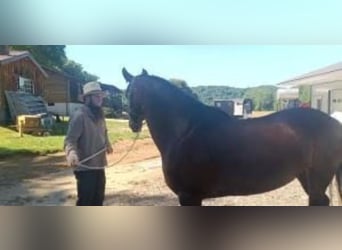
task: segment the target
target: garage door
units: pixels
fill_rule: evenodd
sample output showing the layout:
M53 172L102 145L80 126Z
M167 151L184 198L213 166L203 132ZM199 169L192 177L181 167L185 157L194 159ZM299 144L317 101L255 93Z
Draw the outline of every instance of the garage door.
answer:
M330 112L333 113L337 111L342 112L342 89L339 89L335 90L331 90L330 102L330 106L331 108Z

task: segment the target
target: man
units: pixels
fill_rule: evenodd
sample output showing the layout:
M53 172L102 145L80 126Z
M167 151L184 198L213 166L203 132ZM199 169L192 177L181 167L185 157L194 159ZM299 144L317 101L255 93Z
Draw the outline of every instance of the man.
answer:
M106 153L114 152L108 138L102 105L105 94L102 90L99 83L95 82L90 82L84 85L83 92L84 106L75 112L71 118L67 134L64 142L64 146L67 162L70 167L74 167L74 172L77 182L77 191L78 197L76 206L103 206L105 191L105 173L104 169L107 164Z

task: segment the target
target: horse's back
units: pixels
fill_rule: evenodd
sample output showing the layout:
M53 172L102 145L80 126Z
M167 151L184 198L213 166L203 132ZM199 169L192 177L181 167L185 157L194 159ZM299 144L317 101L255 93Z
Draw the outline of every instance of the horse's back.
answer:
M318 110L305 108L295 108L280 112L270 116L269 119L286 124L307 139L312 139L319 140L319 142L328 141L332 143L342 143L342 125L335 119L329 116L329 115Z

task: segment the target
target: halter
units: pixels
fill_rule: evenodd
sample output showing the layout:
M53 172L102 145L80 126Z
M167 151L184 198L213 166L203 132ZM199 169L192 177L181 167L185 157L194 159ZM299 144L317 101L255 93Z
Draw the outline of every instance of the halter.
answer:
M134 78L130 83L127 89L126 94L126 98L128 99L129 103L129 111L130 109L129 113L130 117L129 121L132 122L132 116L139 118L142 116L141 113L133 112L132 113L131 97L132 85L134 81ZM144 111L144 105L142 104L140 104L140 111ZM140 119L142 120L142 126L144 123L144 119Z

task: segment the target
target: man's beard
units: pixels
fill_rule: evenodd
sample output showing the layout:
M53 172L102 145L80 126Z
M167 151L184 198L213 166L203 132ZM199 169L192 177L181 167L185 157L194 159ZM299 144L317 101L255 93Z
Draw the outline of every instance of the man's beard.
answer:
M104 120L104 113L102 107L101 107L94 105L92 101L90 99L90 102L86 104L90 110L94 117L94 122L96 123L100 121L100 120Z

